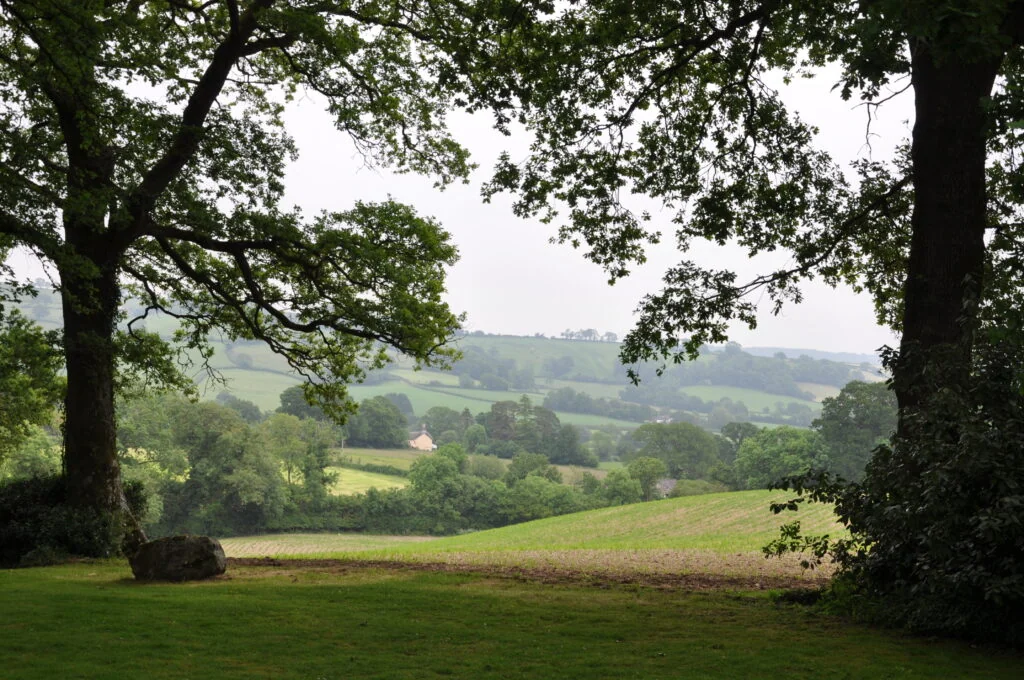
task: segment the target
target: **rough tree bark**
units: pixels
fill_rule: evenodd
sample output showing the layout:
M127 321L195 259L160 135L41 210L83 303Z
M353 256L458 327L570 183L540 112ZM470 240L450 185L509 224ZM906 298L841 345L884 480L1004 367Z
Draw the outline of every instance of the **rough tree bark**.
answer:
M68 244L97 265L97 269L73 267L61 271L61 282L67 379L67 392L65 402L64 464L70 503L78 507L107 514L114 530L124 532L127 547L144 542L145 536L128 507L124 495L117 456L114 385L115 381L115 354L114 335L120 298L115 254L107 251L98 239L85 239L69 228Z
M986 198L986 116L984 102L992 90L1002 57L967 60L950 57L938 61L924 43L911 44L916 116L912 142L914 201L911 243L905 289L903 331L895 388L901 411L919 405L922 394L917 388L922 372L935 362L953 359L959 368L953 373L966 381L976 322L976 306L983 283L985 258Z

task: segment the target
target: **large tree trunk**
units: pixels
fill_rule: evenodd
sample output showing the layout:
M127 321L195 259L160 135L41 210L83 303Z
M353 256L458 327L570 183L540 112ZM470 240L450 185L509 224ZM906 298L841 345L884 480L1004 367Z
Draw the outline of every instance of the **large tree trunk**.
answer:
M966 383L984 271L986 211L985 160L986 118L983 101L991 92L1001 59L991 57L964 63L951 55L939 63L924 42L912 44L912 81L917 101L912 151L915 200L905 294L901 356L896 367L894 385L901 412L918 405L923 396L921 374L941 361L946 371L952 363L960 368L949 373L952 383Z
M114 394L115 357L114 334L120 293L117 281L116 264L102 246L91 248L79 243L72 266L61 268L61 281L67 378L67 393L65 405L64 467L69 487L69 501L72 505L108 516L114 529L119 532L124 529L130 544L145 540L125 501L117 457ZM94 264L98 270L89 271ZM76 240L69 234L69 242Z

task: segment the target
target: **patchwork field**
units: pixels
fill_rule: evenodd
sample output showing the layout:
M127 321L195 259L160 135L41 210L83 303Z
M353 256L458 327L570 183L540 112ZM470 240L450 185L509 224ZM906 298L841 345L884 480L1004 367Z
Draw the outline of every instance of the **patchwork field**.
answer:
M596 398L616 399L627 384L617 371L619 344L607 342L584 342L550 338L487 336L462 337L454 343L461 348L473 347L493 356L514 360L519 367L530 367L537 377L537 385L528 395L539 406L548 391L566 386ZM208 381L207 376L196 367L194 375L205 398L211 399L225 390L240 398L255 402L262 410L271 411L278 408L280 392L300 382L286 362L260 343L228 343L215 337L210 339L215 350L209 364L228 382L224 384ZM475 413L489 409L491 403L501 400L518 400L523 392L519 390L499 391L460 389L455 374L430 370L414 371L410 361L402 359L387 370L397 379L375 385L352 385L351 394L358 401L392 392L406 393L419 415L434 406L445 406L460 411L465 408ZM752 413L771 408L777 403L798 402L818 410L820 399L837 394L837 387L801 382L800 387L814 395L816 401L805 401L759 391L718 385L702 385L683 388L685 392L709 402L727 398L744 403ZM59 297L45 291L34 303L24 306L24 311L48 328L55 328L60 315ZM589 427L612 425L625 429L637 428L637 423L591 415L558 412L562 422ZM549 360L571 358L573 368L561 379L544 378L544 363ZM146 328L169 338L178 324L171 317L156 315L147 319Z

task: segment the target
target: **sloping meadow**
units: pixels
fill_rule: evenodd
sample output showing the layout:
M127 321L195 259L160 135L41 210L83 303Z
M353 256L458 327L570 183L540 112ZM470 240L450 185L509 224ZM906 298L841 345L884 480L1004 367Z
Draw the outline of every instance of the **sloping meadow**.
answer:
M596 510L452 537L426 540L418 537L382 537L335 534L284 535L226 539L223 544L229 557L246 558L310 559L400 563L442 566L446 569L530 573L542 577L635 579L646 582L666 582L679 575L718 577L728 580L740 579L753 588L818 583L831 572L828 565L810 572L801 568L798 557L764 559L759 549L778 535L780 525L797 517L807 533L838 535L844 533L828 505L810 505L797 513L773 514L768 505L789 498L786 492L748 491L679 498Z

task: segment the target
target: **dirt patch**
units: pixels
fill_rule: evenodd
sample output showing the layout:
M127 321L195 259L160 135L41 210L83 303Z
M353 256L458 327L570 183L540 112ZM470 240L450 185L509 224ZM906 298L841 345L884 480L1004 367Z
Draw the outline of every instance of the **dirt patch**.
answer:
M479 562L439 561L410 562L387 560L329 559L282 559L268 558L228 558L229 575L232 567L254 568L258 571L267 570L266 576L295 576L303 572L343 574L353 571L380 570L403 572L426 572L479 575L534 583L580 585L602 588L630 585L689 591L728 590L768 590L817 587L826 584L828 573L785 574L781 573L721 574L697 571L682 573L589 569L577 569L550 564L538 565L516 565Z

